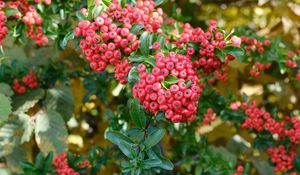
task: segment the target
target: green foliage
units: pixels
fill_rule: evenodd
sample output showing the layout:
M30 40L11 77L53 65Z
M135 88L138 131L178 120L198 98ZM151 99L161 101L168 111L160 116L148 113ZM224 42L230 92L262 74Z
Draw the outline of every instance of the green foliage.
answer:
M12 100L13 100L12 106L15 114L21 113L25 113L26 112L31 108L35 106L44 96L45 92L43 89L35 89L37 90L32 90L24 94L20 94L13 96Z
M21 163L22 169L23 167L24 174L37 175L45 175L49 173L51 173L51 174L55 172L53 169L51 169L54 156L55 155L51 152L49 152L46 157L42 157L44 156L40 153L38 153L35 159L35 163L33 164L29 162L26 161Z
M146 31L145 31L141 34L140 39L140 50L142 54L143 55L148 56L149 54L149 49L151 44L150 41L150 33Z
M59 86L48 90L47 89L46 96L44 103L45 109L50 110L58 111L65 121L67 121L72 117L74 108L74 100L73 95L70 89L70 88L63 86Z
M129 112L132 120L139 128L144 128L146 125L146 117L141 105L140 104L138 100L139 99L133 99L133 98L128 101Z
M56 154L60 153L66 150L67 148L66 140L67 136L67 130L64 121L62 117L59 113L52 110L48 110L46 111L42 111L36 116L35 137L35 139L42 153L46 154L51 151L53 151L55 155Z
M224 50L224 52L233 56L234 56L241 62L243 61L243 57L244 53L243 49L239 48L241 47L231 46L227 46Z
M0 99L1 103L0 110L0 123L1 123L7 120L9 115L11 112L12 107L11 106L11 99L3 94L0 93Z

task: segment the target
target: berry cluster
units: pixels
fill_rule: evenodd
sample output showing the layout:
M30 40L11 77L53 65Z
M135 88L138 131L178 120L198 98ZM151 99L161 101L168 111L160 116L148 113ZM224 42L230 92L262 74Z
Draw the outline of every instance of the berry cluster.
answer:
M246 48L246 51L249 52L253 52L264 53L266 49L267 46L268 48L271 44L271 41L269 40L265 40L262 42L259 41L255 38L247 37L245 36L241 36L241 40L244 46L245 44Z
M281 136L284 130L284 122L278 122L267 112L257 107L255 101L251 101L253 102L249 105L245 103L242 103L241 107L244 111L247 116L247 117L240 127L245 128L249 128L254 129L258 131L261 131L266 130L273 134L277 134L280 136Z
M68 165L67 153L65 152L64 152L59 155L55 157L53 164L56 170L57 174L62 175L80 175L80 173L75 171L75 170ZM81 168L89 167L90 165L88 160L85 160L81 162L80 167Z
M35 6L31 5L28 0L23 0L19 1L8 1L6 5L10 8L16 9L19 11L15 14L11 16L14 18L21 19L27 27L26 35L30 38L35 40L38 45L43 45L48 43L48 38L43 34L42 23L43 21L39 14L38 14L36 9ZM43 2L47 5L51 5L51 0L46 0ZM38 4L39 2L40 4L41 0L35 0L34 2Z
M122 52L128 55L139 47L139 41L135 35L129 31L129 29L124 27L124 28L117 27L117 25L113 22L113 18L109 17L106 13L102 13L100 16L95 19L92 23L86 20L80 21L75 31L76 36L81 36L85 37L80 41L80 46L87 59L90 63L92 69L100 72L104 71L108 63L114 65L118 64L122 56Z
M196 43L200 45L200 49L196 51L191 50L191 48L187 48L187 55L196 55L197 59L193 62L195 67L201 69L205 74L209 74L217 70L221 69L224 64L219 57L214 54L216 48L223 50L229 43L234 46L240 46L241 42L240 37L234 36L229 40L231 41L226 41L223 33L217 30L217 24L215 20L211 20L207 31L204 31L201 27L194 28L188 23L183 24L179 23L183 29L182 28L182 33L179 34L179 38L175 38L175 40L173 43L177 45L177 47L184 47L186 43L192 42ZM225 63L235 58L230 55L226 55L226 59ZM173 33L176 35L178 33L177 29L174 29Z
M208 125L212 122L216 120L216 115L213 110L212 108L208 108L205 115L204 114L203 123L204 125Z
M4 12L4 11L1 10L5 7L5 3L4 1L0 1L0 45L2 45L3 41L7 34L8 29L5 24L6 24L7 18Z
M135 6L130 5L132 4L127 4L126 7L122 8L118 1L114 0L112 4L109 6L108 11L108 15L112 17L118 21L119 22L123 23L124 27L131 29L129 28L131 28L133 24L143 24L146 31L153 32L157 32L158 28L159 30L163 23L163 12L161 8L155 9L156 4L155 3L155 2L151 0L147 0L143 1L141 0L137 1Z
M285 63L286 66L292 68L297 68L298 66L296 61L291 60L287 60Z
M237 165L236 172L231 175L243 175L244 169L245 168L241 165L239 165L238 167Z
M100 72L104 71L108 63L115 66L116 79L120 81L123 84L127 83L126 77L131 67L125 57L121 60L123 55L128 55L139 48L140 42L135 34L131 33L130 30L133 24L143 24L145 29L150 32L156 32L161 26L163 22L162 17L163 13L161 9L154 9L155 5L154 1L147 0L145 1L137 1L136 6L129 5L128 3L123 9L118 1L113 1L109 6L107 11L102 13L91 22L87 20L81 20L75 30L75 35L78 37L83 37L80 42L80 46L87 59L90 63L92 69Z
M132 67L129 63L127 59L125 58L123 58L123 59L119 61L116 65L115 70L115 77L121 84L125 84L127 83L127 79L126 78L128 74Z
M267 149L267 153L269 154L271 160L276 166L274 167L274 171L277 172L286 172L292 169L293 167L293 163L294 159L296 156L296 152L295 150L291 148L288 151L283 145L279 145L279 146L274 148L270 147Z
M34 72L34 71L31 70L28 74L23 77L21 82L18 80L16 78L13 82L13 89L16 93L21 94L25 93L27 90L27 88L33 89L38 87L38 81L36 76Z
M300 83L300 73L299 71L296 75L296 78L299 83Z
M152 69L151 73L146 73L146 67L143 63L138 66L140 80L134 85L133 90L133 96L138 99L143 104L144 108L150 111L156 115L159 110L165 111L165 117L169 120L173 122L177 122L194 121L196 118L196 113L198 105L198 101L202 92L202 88L198 84L199 79L197 74L193 69L192 63L189 57L171 52L166 56L163 53L159 52L155 55L156 61L156 66ZM168 79L178 80L173 82ZM169 82L170 81L169 87L165 87Z
M251 75L256 77L260 75L260 72L270 68L271 67L271 63L265 64L263 64L257 61L258 62L255 62L252 68L249 72Z
M290 117L286 117L286 120L290 123L291 127L290 129L286 129L284 132L285 136L289 137L290 141L298 145L300 145L300 120L295 117L291 118Z

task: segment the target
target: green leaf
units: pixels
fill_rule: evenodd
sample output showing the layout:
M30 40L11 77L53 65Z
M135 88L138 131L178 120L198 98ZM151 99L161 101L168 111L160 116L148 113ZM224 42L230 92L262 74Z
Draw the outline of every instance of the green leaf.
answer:
M161 151L159 147L157 146L151 149L147 150L147 156L148 154L149 158L154 159L159 159L161 162L162 163L158 166L161 168L167 170L173 170L174 166L171 161L164 157L161 153Z
M226 57L222 50L217 47L215 47L214 52L215 55L220 58L221 62L224 62L226 59Z
M110 0L102 0L103 4L108 7L110 7L108 6L112 3L111 2Z
M145 32L144 31L140 37L140 49L142 54L145 55L149 55L150 43L150 33L146 31Z
M122 134L119 132L110 130L106 130L104 135L105 139L107 139L111 141L113 143L117 145L120 145L121 143L121 141L126 142L132 144L133 144L132 140L128 137L123 134Z
M130 28L130 32L136 35L137 35L139 31L142 31L140 30L144 28L144 25L142 24L133 24L131 30Z
M17 9L13 8L4 8L4 12L5 12L7 18L8 18L18 13L19 11Z
M67 121L72 117L74 108L74 98L70 88L68 87L63 86L59 86L48 90L46 94L46 98L44 104L45 104L45 108L49 110L51 109L52 110L59 112L64 119L66 121Z
M127 157L132 159L137 156L136 152L133 148L132 145L126 142L121 140L119 145L118 146L119 148L126 157L127 155Z
M92 10L92 8L94 5L94 0L87 0L87 2L88 10Z
M131 118L133 121L137 126L137 127L141 128L145 128L146 122L146 117L141 105L140 106L139 100L135 98L130 98L132 99L129 99L128 103L129 111Z
M124 8L126 5L126 0L119 0L119 4L120 3L122 8Z
M190 42L189 44L188 42L188 46L194 48L195 51L198 51L200 49L200 45L199 44L194 42Z
M7 121L8 117L12 111L11 112L12 107L11 106L11 102L10 97L8 97L2 94L0 94L0 102L1 100L0 109L0 123L6 121Z
M143 160L142 163L142 168L145 169L150 169L156 167L160 167L162 162L162 161L158 159L145 159L147 160Z
M77 13L76 11L76 16L78 20L86 20L87 19L82 13L78 11Z
M177 77L173 75L168 75L165 79L166 82L170 84L174 84L178 83L178 77Z
M170 74L170 75L167 76L163 82L161 82L162 86L167 89L169 89L169 87L173 84L179 83L178 82L178 77L175 76Z
M29 115L23 113L18 115L18 118L21 123L23 131L23 134L22 134L20 142L21 144L25 142L29 142L31 138L34 128L34 125Z
M30 108L34 107L36 103L40 101L44 96L45 91L42 89L37 89L29 91L24 94L18 95L13 96L12 101L13 101L12 105L14 113L16 114L20 113L24 113L28 111Z
M147 150L148 149L149 149L159 143L160 141L163 137L165 133L165 130L162 128L158 128L156 129L150 133L144 142L144 144Z
M60 46L62 49L65 49L66 45L67 45L68 41L73 40L75 37L75 32L74 31L70 31L70 32L66 34L63 40L61 41Z
M29 150L28 152L29 147L25 147L24 145L19 145L14 147L12 152L8 155L6 157L6 161L9 169L13 172L20 172L22 168L21 165L21 164L24 160L28 160L29 158Z
M54 111L50 110L46 111L40 111L36 116L36 121L35 138L36 142L42 153L46 154L51 151L52 151L56 154L66 151L67 147L67 143L66 142L68 133L66 128L65 123L61 115L58 113Z
M101 13L103 9L103 6L99 6L97 5L93 8L92 12L92 16L93 18L97 18Z
M245 167L245 169L243 173L243 175L248 175L250 171L251 168L249 163L247 163Z
M152 66L153 67L157 66L156 65L156 59L152 56L150 56L146 58L145 62Z
M128 60L132 62L144 62L147 58L147 56L139 55L132 55L128 57Z
M236 57L240 63L241 62L243 61L244 51L242 48L234 46L227 46L223 51L226 53Z
M41 153L42 152L39 152L36 157L35 162L35 167L38 169L43 169L43 164L44 162L43 157Z
M126 134L129 138L135 142L139 142L143 139L144 135L144 133L141 129L137 128L132 128L128 130L127 130Z
M127 79L130 84L133 84L137 82L138 80L139 82L139 75L138 77L139 72L136 66L133 66L129 72L128 75Z
M48 169L52 164L54 156L53 152L49 152L46 158L45 157L44 167L45 165L44 169Z
M154 0L154 1L156 5L157 6L161 5L164 1L165 0Z
M161 47L162 49L165 43L165 40L166 36L164 35L159 35L157 38L156 42L159 42Z
M0 94L4 94L6 96L12 97L10 96L14 95L14 93L11 88L10 85L9 85L5 83L0 83Z

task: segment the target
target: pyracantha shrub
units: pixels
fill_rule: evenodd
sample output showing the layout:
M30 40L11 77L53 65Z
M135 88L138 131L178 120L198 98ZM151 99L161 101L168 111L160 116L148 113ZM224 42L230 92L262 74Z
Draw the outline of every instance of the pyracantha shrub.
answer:
M251 79L271 70L274 66L278 66L278 72L287 77L284 82L293 81L295 87L299 86L300 74L298 69L300 51L293 52L284 47L282 43L253 34L239 31L228 34L218 27L216 20L210 20L207 27L197 27L173 19L156 6L161 1L143 0L134 1L100 0L79 2L74 5L72 1L65 3L58 1L42 0L0 1L0 45L8 34L21 38L21 32L41 46L49 42L46 33L51 38L60 38L65 35L60 44L65 47L67 42L75 37L88 65L82 70L59 71L54 65L42 67L35 72L32 70L25 73L17 68L7 69L0 63L0 81L11 85L13 92L9 92L10 86L1 89L0 97L6 100L8 112L14 94L22 100L22 94L29 92L37 92L29 104L20 107L21 114L9 113L3 118L14 117L26 121L26 125L46 123L49 127L36 127L35 136L38 143L44 130L51 129L60 124L66 134L65 124L73 115L72 111L74 107L73 101L78 101L71 95L71 91L57 86L66 85L79 81L89 93L84 96L85 107L81 110L85 118L98 115L98 111L93 102L90 114L85 114L91 101L101 98L101 105L111 104L111 97L107 93L110 89L108 74L114 76L117 81L112 81L113 86L119 83L113 91L113 96L119 96L125 99L132 96L128 103L129 109L125 108L121 98L117 98L121 104L117 106L117 113L105 108L104 112L109 124L104 136L115 145L109 145L107 155L117 150L125 155L110 156L121 160L115 164L122 165L122 174L142 174L146 172L167 173L173 169L180 169L182 162L188 162L188 171L200 171L204 174L218 174L218 165L207 167L210 162L218 161L221 156L214 160L208 150L214 150L207 143L204 136L196 131L199 127L223 120L228 124L247 131L254 135L253 147L267 153L274 168L274 172L295 175L299 169L300 120L293 114L286 116L278 116L273 112L268 112L265 106L258 106L255 101L237 100L230 95L224 98L218 90L217 83L232 83L227 81L230 70L230 61L237 61L250 64L246 72L252 75ZM64 152L55 157L52 167L56 174L65 175L96 174L103 160L87 161ZM168 155L174 160L184 157L173 165L164 155L159 144L165 133L163 126L167 126L171 142L179 145L173 148L178 155ZM220 167L224 174L242 175L249 173L249 168L241 166L239 162ZM25 169L42 174L40 171L46 173L40 163L26 165ZM60 20L49 17L41 13L59 9ZM76 27L69 32L64 30L74 27L68 19L77 16ZM9 22L20 24L11 32ZM92 129L97 129L95 121L86 124ZM129 115L137 128L130 128ZM12 128L9 120L4 120L3 124ZM88 155L93 158L99 155L97 151ZM63 142L66 150L65 140L58 138L56 142ZM17 140L30 140L31 135ZM78 63L63 59L71 65ZM41 142L36 144L42 151ZM27 109L27 106L34 106L33 110ZM65 118L64 114L69 112L71 114ZM36 162L43 162L42 157ZM104 74L105 69L110 73ZM52 115L44 116L48 112ZM54 25L48 25L49 21Z
M8 20L19 20L19 19L25 24L26 28L26 36L29 38L33 39L40 46L48 43L48 38L44 35L42 26L43 20L37 11L36 6L32 5L31 4L28 0L14 1L6 1L6 2L1 0L0 3L0 10L1 20L0 26L1 34L0 41L2 42L6 35L7 31L5 24ZM15 13L7 18L3 12L4 7L5 8L10 9L15 9L16 11ZM51 0L47 0L43 2L47 5L51 5ZM36 4L42 3L42 1L36 0L33 2Z
M15 79L14 78L13 84L12 86L14 91L19 94L22 94L26 92L28 88L29 89L33 89L37 88L39 84L38 85L38 80L36 76L34 71L32 70L30 70L28 74L24 76L23 76L21 80Z
M189 57L171 52L165 55L161 52L157 52L155 56L156 62L156 66L148 73L144 64L138 65L139 76L140 80L133 86L133 96L138 99L142 103L144 108L151 111L155 116L159 110L165 112L165 118L173 122L177 122L194 121L196 118L196 114L198 103L202 90L199 84L199 76L193 69L192 63Z
M68 157L67 152L64 152L59 155L56 156L53 163L54 166L58 175L75 175L88 174L86 173L80 173L75 170L74 167L70 167L68 160ZM79 171L82 169L88 168L90 165L88 160L82 160L84 161L75 162L75 165L73 165L77 168L75 169L79 169Z

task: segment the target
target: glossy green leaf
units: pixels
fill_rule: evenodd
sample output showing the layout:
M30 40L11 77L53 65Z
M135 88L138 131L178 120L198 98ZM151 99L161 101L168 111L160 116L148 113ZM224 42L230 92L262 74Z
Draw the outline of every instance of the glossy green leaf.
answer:
M215 55L220 58L221 62L225 62L226 58L226 57L222 50L217 47L215 47L214 52Z
M150 33L146 31L145 32L144 31L140 37L140 48L141 52L143 55L147 55L149 54L150 44Z
M140 32L138 31L141 31L144 27L144 25L142 24L133 24L131 30L130 28L130 32L136 35Z
M244 51L242 48L234 46L227 46L223 51L226 53L236 57L239 61L240 62L242 62L243 61Z
M18 13L19 11L17 9L13 8L4 8L4 12L5 12L7 18L12 16Z
M122 8L124 8L126 5L126 0L119 0L119 4L120 3Z
M129 99L128 103L129 111L131 118L136 125L137 127L141 128L145 128L146 122L146 117L141 105L140 104L139 100L135 98L130 98L132 99Z
M145 159L147 160L143 160L142 163L142 168L145 169L149 169L157 167L160 167L162 162L161 160L157 159Z
M129 71L127 79L130 84L133 84L137 82L138 80L139 82L139 75L138 77L139 72L136 66L133 66L131 70Z
M164 1L165 0L154 0L154 1L156 5L157 6L161 5Z
M68 41L73 40L75 38L75 34L74 31L70 31L72 32L67 33L63 40L61 41L60 46L62 49L65 49L66 45L67 45Z
M170 75L167 76L163 82L161 82L162 86L167 89L169 89L169 87L173 84L179 83L178 82L178 77L175 76L170 74Z
M126 133L129 138L135 142L139 142L143 139L144 135L144 133L142 129L138 128L132 128L128 130L127 131Z
M147 150L147 156L148 154L149 158L154 159L159 159L161 162L159 166L157 167L159 167L166 170L173 170L174 166L173 163L162 155L161 152L160 148L157 146Z
M103 4L108 7L111 3L111 0L102 0Z
M87 19L82 13L78 11L77 13L76 11L76 16L78 20L86 20Z
M129 61L134 62L144 62L147 58L147 56L139 55L131 55L133 56L129 56L128 59Z
M120 145L121 143L121 141L133 144L132 140L128 137L123 134L122 134L119 132L110 130L106 130L104 137L109 140L113 143L117 145Z
M159 143L163 137L165 133L165 130L162 128L156 128L155 130L150 133L144 142L144 144L147 150L148 149L149 149Z
M99 5L95 6L94 7L92 11L92 16L93 18L97 18L101 13L103 9L103 6L97 6Z
M119 145L118 146L124 155L127 156L127 157L132 159L137 156L136 152L133 148L132 145L126 142L121 140Z

